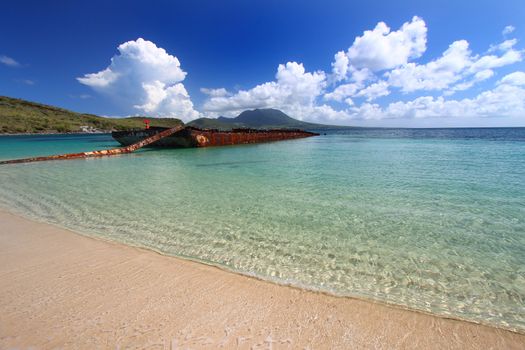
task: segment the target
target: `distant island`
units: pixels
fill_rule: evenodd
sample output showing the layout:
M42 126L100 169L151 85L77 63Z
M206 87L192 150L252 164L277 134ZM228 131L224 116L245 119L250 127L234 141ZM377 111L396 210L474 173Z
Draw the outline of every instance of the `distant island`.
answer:
M262 129L285 128L292 128L308 130L317 130L343 128L349 128L349 127L330 125L319 124L301 121L293 118L281 111L276 109L256 109L244 111L234 118L219 117L217 118L199 118L188 123L187 125L202 128L210 128L224 130L228 130L234 128L251 128Z
M143 120L148 117L142 116L123 118L108 118L91 114L79 113L57 107L15 98L0 96L0 134L37 134L72 133L104 133L123 130L140 129L144 127ZM188 123L185 125L201 128L228 130L234 128L244 128L267 129L279 128L313 130L333 129L346 127L305 122L292 118L281 111L276 109L256 109L244 111L235 118L220 117L216 119L210 118L199 118ZM154 127L172 127L185 124L178 118L148 118Z

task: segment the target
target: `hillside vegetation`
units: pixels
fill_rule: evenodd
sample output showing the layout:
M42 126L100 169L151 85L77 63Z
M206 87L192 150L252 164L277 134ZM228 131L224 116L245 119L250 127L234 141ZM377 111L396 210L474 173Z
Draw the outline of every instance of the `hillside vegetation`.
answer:
M6 134L21 133L60 133L81 132L86 129L95 131L106 132L117 130L139 129L144 127L144 117L116 118L107 118L89 114L83 114L74 112L64 109L19 99L2 96L0 96L0 133ZM149 118L152 126L172 127L177 125L184 124L179 119L171 118Z
M106 118L91 114L83 114L52 106L4 96L0 96L0 134L35 133L69 133L90 131L95 132L108 132L118 130L142 129L144 125L143 121L146 117L112 118ZM256 109L244 111L235 118L220 117L216 119L210 118L202 118L191 121L188 125L201 128L228 130L234 128L251 128L262 129L285 128L312 130L317 130L341 128L349 128L331 125L327 125L304 122L290 117L278 109ZM183 124L181 120L173 118L149 118L152 126L171 127Z

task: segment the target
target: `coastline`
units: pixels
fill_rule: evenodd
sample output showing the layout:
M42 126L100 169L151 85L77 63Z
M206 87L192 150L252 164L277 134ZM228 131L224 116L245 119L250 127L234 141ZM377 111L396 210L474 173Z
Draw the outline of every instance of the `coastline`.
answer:
M259 280L193 261L163 255L144 249L92 238L48 224L34 221L0 210L0 272L4 282L0 286L0 347L28 347L48 348L73 346L78 348L141 347L156 345L161 348L189 347L194 348L238 347L243 348L302 348L306 347L327 348L367 348L374 347L403 348L519 348L525 344L525 335L474 323L440 317L364 300L338 297Z

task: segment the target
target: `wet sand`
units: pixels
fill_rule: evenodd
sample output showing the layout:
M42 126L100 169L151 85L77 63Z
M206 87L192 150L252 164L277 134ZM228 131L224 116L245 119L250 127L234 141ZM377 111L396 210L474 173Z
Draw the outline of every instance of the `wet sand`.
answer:
M341 298L274 284L224 271L218 268L116 243L89 238L55 226L36 222L0 211L0 348L68 348L89 349L104 348L199 349L232 348L255 349L367 349L525 349L525 335L468 322L448 319L351 298Z

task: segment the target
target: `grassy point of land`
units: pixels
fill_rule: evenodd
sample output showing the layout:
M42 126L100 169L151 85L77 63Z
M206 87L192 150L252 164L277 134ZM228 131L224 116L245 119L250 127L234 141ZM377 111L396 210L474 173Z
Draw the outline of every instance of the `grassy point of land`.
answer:
M144 127L143 117L113 118L106 118L91 114L76 113L65 109L28 101L2 96L0 96L0 134L37 133L67 133L84 132L88 130L98 132L107 132L118 130L139 129ZM181 120L174 118L150 118L151 126L155 126L172 127L178 125L183 124Z

